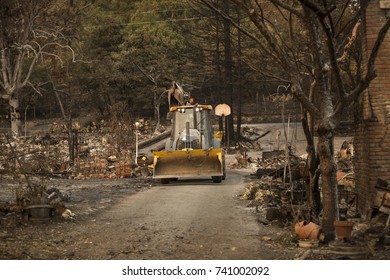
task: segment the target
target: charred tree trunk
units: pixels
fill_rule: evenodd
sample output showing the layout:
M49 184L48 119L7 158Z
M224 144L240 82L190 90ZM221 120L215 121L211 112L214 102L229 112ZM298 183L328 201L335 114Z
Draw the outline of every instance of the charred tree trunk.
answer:
M224 101L222 97L222 91L223 79L221 63L222 59L221 58L221 48L220 35L221 31L220 30L219 15L216 11L216 15L215 15L218 20L216 30L216 42L215 57L214 64L216 65L217 85L216 99L215 102L218 103L224 103Z
M337 168L334 156L334 138L333 129L321 127L318 131L318 139L317 150L320 163L319 168L321 176L320 185L323 201L323 205L322 228L325 235L325 240L328 241L334 240L335 236L334 227L333 222L338 219L338 202L337 187L336 174Z
M308 203L311 213L314 208L314 212L317 216L319 214L319 210L318 206L319 206L321 202L318 198L319 198L318 193L318 186L316 186L314 178L315 178L317 167L318 169L318 163L316 155L315 147L314 138L312 131L308 122L307 114L309 114L303 109L301 123L302 121L302 126L305 136L307 144L306 149L307 154L308 154L305 168L308 171L310 180L310 190L308 196Z
M11 130L13 137L16 137L21 135L22 129L22 123L21 118L19 105L20 101L18 96L17 94L13 94L9 100L10 111L11 123Z
M88 85L86 86L87 90L86 90L90 96L91 99L90 99L92 103L94 103L96 107L97 107L99 111L101 116L104 116L104 111L102 99L100 94L98 93L94 94L89 86Z
M242 98L241 93L242 95L242 87L240 83L238 90L238 100L237 117L237 124L236 137L235 137L237 141L240 141L241 137L241 133L242 115Z
M228 101L227 103L231 108L232 115L231 113L227 118L226 134L230 141L234 139L234 130L233 107L233 100L232 65L232 57L231 34L231 23L225 20L223 23L224 29L224 54L225 56L224 61L225 73L226 93ZM223 0L223 10L226 15L230 14L229 0Z
M242 113L242 82L241 84L242 76L242 64L241 57L242 53L241 44L241 34L240 30L238 30L237 38L237 42L238 62L238 99L237 118L237 122L236 141L240 141L241 137L241 133ZM240 25L240 10L238 6L237 7L238 25Z
M156 122L155 132L159 130L161 125L160 110L159 97L157 91L157 85L155 85L154 90L154 97L153 101L154 113L154 117L157 123Z

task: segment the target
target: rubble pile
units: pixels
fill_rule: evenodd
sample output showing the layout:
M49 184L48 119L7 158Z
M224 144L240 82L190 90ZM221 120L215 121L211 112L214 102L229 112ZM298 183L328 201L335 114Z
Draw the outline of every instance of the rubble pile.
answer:
M129 177L131 176L132 166L133 147L132 143L119 143L115 137L109 134L95 133L85 133L81 135L76 157L75 162L74 171L75 179L98 178L118 178Z
M79 130L79 136L77 156L75 162L74 171L75 179L100 178L126 178L136 176L140 176L145 174L140 168L134 165L135 133L138 135L139 146L140 148L142 143L146 143L152 137L158 135L166 130L165 126L160 125L157 131L152 131L153 125L150 121L143 119L137 120L137 127L134 126L130 128L124 124L120 125L119 134L114 131L104 122L100 121L98 127L94 121L86 130Z
M282 133L278 130L267 130L257 131L247 127L243 129L244 139L248 139L255 142L261 139L262 147L259 143L260 156L256 158L247 155L247 150L240 149L240 157L236 157L237 162L233 164L232 168L250 168L253 172L251 175L253 181L247 185L244 193L241 198L250 201L250 206L256 206L257 211L263 212L269 221L276 219L286 221L292 220L298 215L306 214L306 203L305 199L308 186L308 173L306 167L306 158L296 155L292 148L280 149L283 144L278 141Z
M250 200L254 202L258 205L262 205L267 207L270 206L274 206L280 203L280 199L279 184L276 184L272 177L264 176L260 181L256 182L252 182L246 185L245 190L241 198L245 200Z
M131 176L132 172L132 162L130 159L117 161L117 162L110 161L111 155L107 159L103 154L87 160L77 160L75 165L76 175L75 179L98 178L126 178Z
M260 178L265 175L272 176L273 178L284 177L284 175L286 180L290 180L291 175L291 181L298 180L304 178L308 176L306 169L306 160L295 155L290 151L286 157L285 151L278 150L268 151L270 152L264 151L262 154L262 159L257 159L258 167L257 172L253 175L257 178Z
M68 138L62 135L51 135L47 134L43 137L35 136L18 139L13 139L9 143L4 137L0 139L1 152L0 153L0 172L11 174L20 173L53 176L71 176L77 179L90 178L114 178L129 177L131 174L133 149L132 145L122 145L120 149L117 142L112 135L107 134L86 133L78 136L74 148L75 161L74 166L71 166L70 159L70 150Z
M24 173L33 173L37 174L46 173L53 173L59 171L61 167L64 163L69 162L69 154L68 141L62 137L51 138L48 134L42 137L38 136L8 140L3 134L0 138L0 146L1 150L0 155L0 171L3 173L10 173L19 169L21 164Z
M153 132L154 123L144 119L138 119L135 125L130 125L126 122L119 120L117 122L101 120L92 121L83 125L75 121L72 125L71 136L67 125L56 122L49 124L47 132L39 132L32 136L22 137L18 139L14 139L4 134L0 134L0 173L13 174L30 174L67 177L78 179L97 178L120 178L143 175L134 165L135 136L137 132L139 145L164 132L167 128L161 125Z
M244 126L242 130L241 137L242 141L238 143L236 143L236 150L239 150L241 154L245 154L249 149L257 151L263 150L266 147L262 147L259 140L265 137L265 136L269 136L272 134L270 130L267 130L256 128Z
M265 175L259 179L246 185L244 193L241 195L241 199L246 200L250 200L249 206L255 206L258 212L263 213L268 221L279 220L285 222L295 220L298 216L300 217L307 214L306 195L307 182L304 180L293 181L293 184L283 182L281 177L274 178L273 176Z

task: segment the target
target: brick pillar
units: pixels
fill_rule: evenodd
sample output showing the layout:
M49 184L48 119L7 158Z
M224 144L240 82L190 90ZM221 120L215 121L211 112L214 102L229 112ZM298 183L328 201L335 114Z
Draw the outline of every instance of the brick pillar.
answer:
M371 209L375 192L375 184L378 178L390 181L390 34L388 34L385 39L378 54L376 62L377 77L371 83L368 89L364 94L363 99L363 120L356 125L354 141L354 150L355 154L354 161L356 184L358 195L358 206L360 213L365 214ZM390 13L390 1L372 0L366 12L365 25L364 59L367 60L378 34L386 19L386 15Z

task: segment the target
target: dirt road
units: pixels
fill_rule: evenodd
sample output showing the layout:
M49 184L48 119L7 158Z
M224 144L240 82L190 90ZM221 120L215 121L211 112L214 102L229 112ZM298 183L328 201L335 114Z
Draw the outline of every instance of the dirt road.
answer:
M243 203L237 200L236 195L242 191L242 180L240 175L232 173L229 179L221 184L213 184L210 180L202 181L179 181L175 184L156 186L149 190L127 198L102 215L100 220L95 223L96 229L100 231L91 240L91 246L80 252L80 258L101 257L112 251L112 258L119 259L260 259L272 257L269 253L262 252L259 235L259 226L252 215L243 207Z
M214 184L209 180L196 180L180 181L166 185L154 185L136 193L131 181L124 180L113 185L78 183L78 190L73 191L73 197L68 205L77 215L74 220L64 220L58 217L44 224L19 221L15 227L6 226L13 217L4 217L0 233L0 259L161 259L291 259L296 252L266 241L262 241L263 236L276 236L275 228L265 226L257 222L252 208L246 207L246 203L237 197L244 189L244 174L230 171L227 179L220 184Z

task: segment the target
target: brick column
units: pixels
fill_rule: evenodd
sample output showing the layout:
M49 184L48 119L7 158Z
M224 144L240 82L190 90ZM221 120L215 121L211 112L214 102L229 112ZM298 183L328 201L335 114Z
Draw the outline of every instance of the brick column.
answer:
M359 210L362 214L366 214L371 208L375 191L375 184L378 178L390 181L390 34L388 34L378 54L376 62L377 77L372 82L363 97L363 121L357 124L354 139L354 146L355 156L354 161L356 184L358 195L358 204ZM364 60L367 60L378 34L380 29L383 25L390 10L390 1L371 0L366 13L365 24Z

